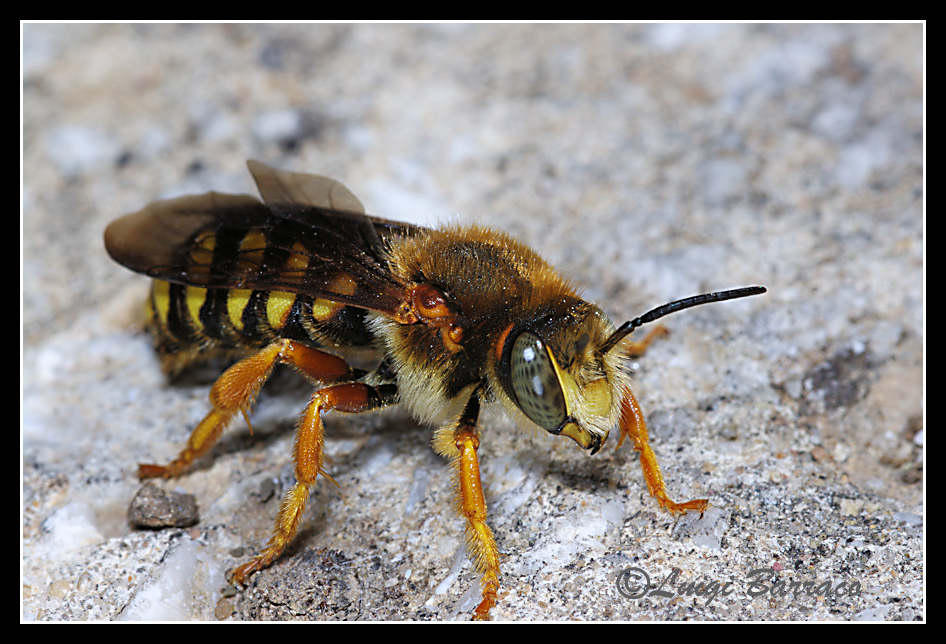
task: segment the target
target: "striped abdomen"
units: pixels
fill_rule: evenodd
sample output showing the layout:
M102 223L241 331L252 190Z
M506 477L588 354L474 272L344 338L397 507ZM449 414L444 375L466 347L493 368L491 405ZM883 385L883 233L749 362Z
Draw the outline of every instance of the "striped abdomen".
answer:
M322 298L276 290L228 288L208 288L154 280L148 304L151 327L156 336L158 349L165 358L166 366L174 372L205 352L220 349L256 349L280 338L299 340L312 347L359 346L370 345L372 338L365 325L365 310ZM190 261L196 266L205 265L210 272L222 264L275 265L287 272L308 270L309 253L300 243L293 244L291 253L270 245L261 231L205 231L194 240L189 252ZM330 281L333 291L342 293L354 289L353 278L339 271Z
M314 347L370 346L373 338L364 321L369 310L395 317L404 316L407 288L391 275L385 249L392 238L411 231L358 213L291 204L265 205L251 198L210 193L158 202L111 223L105 233L107 252L123 265L154 277L149 316L168 369L176 370L210 349L255 349L281 338L293 339Z
M372 338L365 325L365 311L326 300L287 292L237 289L208 289L154 280L147 304L150 326L156 338L158 350L165 358L172 370L177 370L205 351L221 349L252 349L264 346L279 338L299 340L312 347L366 346L371 344Z
M318 298L277 291L255 291L240 289L208 289L154 280L147 303L149 323L156 339L158 351L169 361L170 368L176 371L205 351L220 349L252 349L262 347L279 338L298 340L312 347L369 346L373 340L365 324L365 310Z

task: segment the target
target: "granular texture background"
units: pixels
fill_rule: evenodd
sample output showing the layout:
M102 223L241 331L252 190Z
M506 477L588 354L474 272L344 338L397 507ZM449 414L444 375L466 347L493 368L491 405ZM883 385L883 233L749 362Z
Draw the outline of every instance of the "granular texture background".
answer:
M23 28L23 294L21 615L24 620L198 619L463 620L479 600L478 579L467 560L448 467L429 447L431 432L398 409L368 416L327 415L328 470L340 486L316 485L298 537L283 558L238 592L224 574L266 542L282 491L292 482L292 427L311 390L291 373L282 373L265 389L253 417L254 434L236 420L208 459L164 488L195 495L200 521L193 527L140 532L127 525L126 511L137 490L136 463L172 459L205 412L212 371L167 383L140 323L147 281L109 261L101 236L108 221L158 198L209 190L255 194L244 160L333 176L349 186L372 214L422 223L473 222L505 230L535 248L619 324L661 303L704 291L764 283L767 295L693 309L664 319L671 333L628 367L673 498L710 497L707 514L673 519L648 496L633 449L610 442L590 458L566 439L519 430L497 410L484 410L480 454L489 515L503 558L497 620L925 620L923 324L924 26L915 24L417 25L72 25L26 24ZM639 569L672 593L639 598L618 582ZM748 579L754 569L769 570L767 593L752 595ZM732 583L727 595L708 596L712 584Z

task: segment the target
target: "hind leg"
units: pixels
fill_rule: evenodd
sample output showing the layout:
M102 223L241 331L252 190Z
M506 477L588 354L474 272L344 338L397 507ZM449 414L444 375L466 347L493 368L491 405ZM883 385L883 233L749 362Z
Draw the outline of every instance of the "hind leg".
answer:
M266 346L258 352L232 365L217 379L210 392L211 410L192 432L185 447L174 460L164 466L152 464L139 464L138 475L141 479L158 477L171 478L178 476L198 458L210 450L220 437L224 429L238 411L246 416L260 389L269 377L276 363L289 364L314 380L322 382L334 382L359 375L341 358L294 341L284 339Z

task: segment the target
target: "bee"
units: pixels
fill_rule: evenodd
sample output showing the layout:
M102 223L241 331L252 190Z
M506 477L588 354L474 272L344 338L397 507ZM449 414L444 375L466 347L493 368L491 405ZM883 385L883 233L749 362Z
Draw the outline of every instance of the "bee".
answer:
M670 513L704 512L707 499L674 502L667 494L642 413L623 369L627 356L640 354L664 328L658 327L636 343L628 337L637 327L688 307L764 293L760 286L709 293L671 302L616 327L599 307L586 301L534 251L505 234L479 226L428 228L367 215L360 201L340 182L321 176L276 170L254 160L247 164L262 197L209 193L158 201L110 223L104 235L106 249L114 261L154 279L147 304L150 327L166 370L173 373L215 353L234 352L241 358L221 374L210 390L211 409L195 428L177 457L165 465L139 464L138 478L176 477L209 451L238 412L247 420L253 401L277 364L289 365L319 385L298 420L294 446L295 484L285 494L268 544L258 554L230 572L231 581L241 585L280 556L296 534L310 490L320 475L329 478L323 464L323 412L363 413L402 403L420 422L434 426L432 447L451 462L469 555L481 579L482 598L472 617L487 620L500 586L500 555L490 527L480 474L478 417L481 403L498 402L519 424L569 438L593 456L616 425L637 451L650 494ZM374 351L377 367L370 371L351 367L341 354L358 349Z

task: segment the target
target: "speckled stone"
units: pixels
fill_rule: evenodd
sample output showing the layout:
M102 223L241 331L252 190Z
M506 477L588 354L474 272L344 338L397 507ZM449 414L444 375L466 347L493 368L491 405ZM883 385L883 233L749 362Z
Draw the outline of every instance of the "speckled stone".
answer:
M468 561L447 465L429 447L431 432L397 409L364 416L327 415L328 481L316 485L297 538L281 559L237 591L224 574L266 543L282 492L292 483L292 428L311 390L287 371L264 390L252 417L254 431L235 421L210 456L163 489L193 495L202 511L196 527L135 531L125 521L138 463L171 460L205 412L212 370L168 383L140 323L146 281L109 261L101 236L108 221L158 198L209 190L254 194L245 159L338 177L377 215L430 225L438 221L474 222L503 229L531 245L620 323L666 301L710 290L764 283L767 295L691 309L662 320L671 332L628 366L672 497L711 499L705 516L670 517L648 495L634 451L610 442L591 458L565 439L518 430L496 409L483 411L480 455L492 528L501 552L502 578L495 620L925 620L923 321L924 26L919 24L409 25L24 24L23 34L22 620L466 620L479 598L478 580Z

